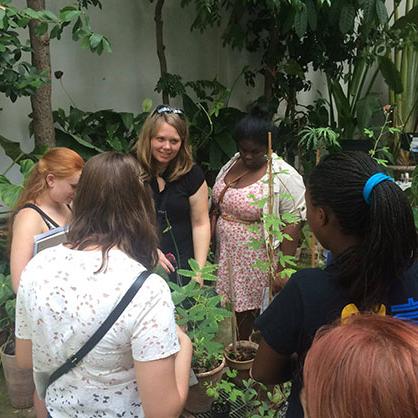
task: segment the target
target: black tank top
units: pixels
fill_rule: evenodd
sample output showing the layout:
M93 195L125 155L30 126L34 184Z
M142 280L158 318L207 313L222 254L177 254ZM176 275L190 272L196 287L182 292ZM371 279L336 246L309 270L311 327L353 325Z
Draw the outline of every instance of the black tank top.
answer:
M29 208L33 209L38 212L47 226L49 230L59 227L60 225L56 222L50 217L40 208L36 205L31 203L27 203L21 208Z

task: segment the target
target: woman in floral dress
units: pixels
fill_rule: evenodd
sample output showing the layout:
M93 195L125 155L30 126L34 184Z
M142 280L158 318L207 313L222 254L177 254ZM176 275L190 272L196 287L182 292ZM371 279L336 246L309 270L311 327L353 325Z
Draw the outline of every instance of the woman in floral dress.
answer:
M221 214L218 219L216 230L217 251L216 258L219 265L216 289L218 293L233 302L237 318L239 339L247 339L251 333L254 319L261 305L263 291L268 285L268 274L262 271L254 265L256 261L267 261L267 252L264 243L266 234L262 219L263 213L267 212L267 206L260 208L252 202L268 197L267 158L267 134L274 131L274 127L270 121L256 114L249 114L238 123L234 132L234 137L240 151L219 171L213 190L213 202L219 205ZM273 172L275 173L273 186L274 196L273 213L279 216L284 213L293 213L303 219L305 211L304 187L302 178L294 168L273 153ZM286 255L294 255L297 247L300 227L296 224L286 226L283 231L291 236L293 240L284 240L279 249ZM277 292L284 283L276 280L273 291ZM251 239L257 240L261 244L249 246ZM291 198L281 198L284 193L290 194ZM228 188L223 192L228 183ZM274 248L278 248L277 242Z

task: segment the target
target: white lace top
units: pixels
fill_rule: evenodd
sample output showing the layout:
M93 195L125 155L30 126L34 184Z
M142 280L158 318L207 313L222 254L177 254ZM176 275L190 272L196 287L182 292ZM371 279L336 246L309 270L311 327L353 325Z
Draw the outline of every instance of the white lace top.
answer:
M107 271L95 274L101 264L101 251L76 251L60 245L41 252L30 261L22 274L17 300L16 313L16 336L21 339L31 339L33 346L33 366L35 383L38 393L41 393L49 375L82 346L105 319L144 267L119 250L110 250ZM135 380L133 361L149 361L168 357L180 350L175 328L174 308L168 286L160 276L153 274L147 280L121 316L106 335L86 357L71 371L57 380L48 388L45 400L48 410L53 418L144 417Z

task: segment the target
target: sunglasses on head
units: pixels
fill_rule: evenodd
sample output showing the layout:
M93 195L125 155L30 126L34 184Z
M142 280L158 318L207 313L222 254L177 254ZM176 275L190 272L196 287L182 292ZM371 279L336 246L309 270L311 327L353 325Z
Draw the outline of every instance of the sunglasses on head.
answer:
M156 107L152 114L153 117L156 114L160 115L163 114L176 114L183 118L184 118L185 115L183 110L179 108L175 108L167 105L160 105Z

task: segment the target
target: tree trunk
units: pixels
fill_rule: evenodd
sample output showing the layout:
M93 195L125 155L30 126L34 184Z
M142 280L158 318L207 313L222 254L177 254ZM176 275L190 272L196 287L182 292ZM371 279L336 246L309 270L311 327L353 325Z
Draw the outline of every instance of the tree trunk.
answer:
M29 23L29 31L32 50L32 63L38 70L46 72L48 78L48 82L42 86L31 96L31 100L33 124L33 129L35 137L35 143L38 145L47 145L51 147L55 146L55 134L53 122L51 99L51 69L50 60L49 37L47 33L41 36L36 36L35 29L40 22L32 19ZM37 11L45 9L45 0L27 0L27 6L32 9Z
M277 65L279 58L277 55L277 49L280 35L276 24L270 31L270 43L268 49L265 54L264 58L265 62L264 79L264 94L265 98L269 101L273 99L273 88L275 80L276 75Z
M159 59L161 78L167 73L167 63L165 55L165 47L163 41L163 29L162 10L165 0L158 0L156 4L155 10L155 14L154 18L156 25L156 42L158 59ZM164 104L169 104L169 96L166 91L162 90L162 99Z

